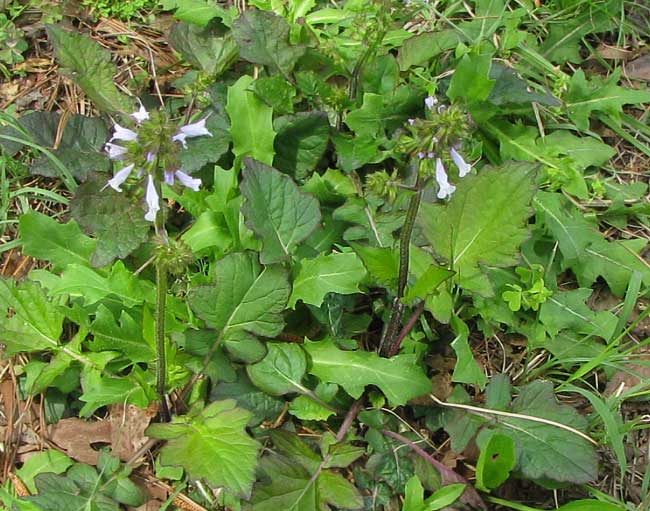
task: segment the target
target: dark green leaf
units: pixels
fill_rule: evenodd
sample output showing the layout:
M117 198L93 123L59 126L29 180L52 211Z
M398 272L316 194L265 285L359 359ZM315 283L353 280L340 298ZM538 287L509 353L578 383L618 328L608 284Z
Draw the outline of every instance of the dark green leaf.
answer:
M302 112L295 115L277 118L274 123L277 134L274 144L276 153L274 161L274 165L280 170L293 176L297 179L307 178L316 168L323 156L328 146L330 125L327 116L324 112Z

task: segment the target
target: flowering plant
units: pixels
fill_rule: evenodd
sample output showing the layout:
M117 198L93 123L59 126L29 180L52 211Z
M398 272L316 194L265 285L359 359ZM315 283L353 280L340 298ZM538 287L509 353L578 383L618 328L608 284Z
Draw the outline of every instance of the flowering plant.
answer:
M135 174L135 178L141 181L146 176L146 186L145 199L147 207L146 220L154 222L160 209L160 200L159 185L161 176L167 185L173 186L176 180L186 187L198 192L201 182L200 178L194 178L181 169L178 154L181 149L187 149L186 139L203 136L213 136L205 126L207 117L196 122L184 125L177 129L171 124L164 112L149 113L141 103L139 110L129 116L136 121L135 130L114 123L113 134L105 149L111 159L126 164L105 184L118 192L122 192L122 186ZM114 144L113 141L123 142L123 145Z

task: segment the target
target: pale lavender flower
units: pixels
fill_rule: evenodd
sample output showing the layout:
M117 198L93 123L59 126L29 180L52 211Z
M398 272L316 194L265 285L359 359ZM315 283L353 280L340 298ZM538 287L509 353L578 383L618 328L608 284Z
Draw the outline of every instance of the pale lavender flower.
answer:
M189 175L185 173L180 170L175 171L175 175L182 184L187 187L195 191L199 191L199 188L201 184L201 179L197 178L193 178Z
M154 160L155 162L156 154L152 152L148 152L146 156L146 160L148 163L152 163Z
M428 152L427 154L427 158L430 159L436 158L435 157L435 153L433 152Z
M138 111L131 114L131 117L135 119L138 124L142 123L143 121L147 120L151 117L150 116L148 112L140 101L138 101L140 105L140 107Z
M172 140L180 142L184 148L187 148L186 138L192 138L206 135L212 137L212 134L206 129L205 125L207 117L197 122L183 126L179 130L179 132L172 137Z
M128 142L137 140L137 133L134 131L124 127L116 123L114 125L114 132L110 142L114 140L119 140Z
M127 148L108 142L105 146L105 150L107 151L109 158L115 160L119 160L124 159L127 153Z
M408 119L408 124L411 125L413 125L415 123L415 119L411 118Z
M148 176L148 181L146 191L145 199L148 207L148 211L145 215L145 219L152 222L155 222L156 217L159 210L160 210L159 197L155 187L153 178L150 173Z
M438 103L438 99L434 96L429 96L424 100L425 105L429 110L433 110L434 106Z
M466 162L460 154L452 147L450 150L451 157L454 163L459 169L459 177L464 177L472 170L472 166Z
M117 172L106 184L115 190L115 191L120 192L122 191L121 185L126 181L131 173L135 166L134 164L130 164Z
M426 153L422 152L418 152L417 155L418 159L422 160L426 158Z
M445 105L440 105L437 107L437 111L439 115L440 114L448 107Z
M165 171L164 174L164 180L167 185L172 186L174 185L175 179L174 171Z
M436 161L436 168L435 177L439 187L437 198L444 199L451 196L456 189L456 186L449 184L448 177L441 159L439 157Z

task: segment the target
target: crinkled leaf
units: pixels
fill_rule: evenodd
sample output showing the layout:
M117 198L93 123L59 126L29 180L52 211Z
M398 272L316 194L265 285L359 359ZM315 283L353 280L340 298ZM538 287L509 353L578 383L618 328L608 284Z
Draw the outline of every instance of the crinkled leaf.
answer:
M218 76L228 69L237 59L238 53L237 45L230 34L220 35L216 29L203 27L188 23L175 23L169 35L169 41L172 47L181 54L184 59L196 67L211 75ZM211 4L212 9L217 5Z
M268 394L278 396L289 393L303 393L306 389L301 383L302 379L306 372L307 364L305 353L299 345L284 343L269 343L267 354L262 361L247 367L248 376L256 386Z
M234 331L243 329L254 334L272 337L276 335L282 330L284 323L281 314L286 305L290 289L285 271L275 266L261 266L253 253L233 253L218 262L215 274L215 285L195 288L190 295L190 304L199 317L211 327L222 331L222 336L226 338Z
M162 465L182 466L192 478L203 478L215 486L223 486L237 495L248 499L255 477L255 471L260 444L246 433L245 428L253 413L236 407L235 400L215 401L201 411L191 411L189 415L176 417L168 424L154 424L145 431L148 436L168 440L161 450L159 460Z
M64 224L58 222L52 218L36 211L31 210L20 217L20 236L23 243L23 252L27 255L51 262L56 269L63 269L69 264L88 265L91 256L96 246L96 241L83 233L76 222L72 220Z
M311 358L312 364L310 372L325 382L337 383L345 389L354 398L360 397L367 385L375 385L380 388L390 402L391 406L404 405L411 399L427 393L431 391L431 382L417 363L415 355L399 355L389 358L382 358L374 352L358 351L345 351L338 348L330 338L319 342L306 342L305 349Z
M273 110L259 99L249 88L254 80L251 76L243 75L228 89L226 110L230 118L231 125L230 130L233 142L233 152L237 157L249 156L268 165L272 165L274 154L274 141L276 134L273 128L272 116Z
M73 79L100 110L111 112L128 112L132 110L132 101L118 90L114 82L114 77L117 73L116 67L111 61L110 54L97 43L82 33L65 30L50 24L47 28L48 36L54 47L57 60L63 69L70 74Z
M78 188L77 192L70 206L72 216L85 230L94 234L97 239L97 245L91 260L93 266L100 267L109 264L117 258L124 258L137 248L147 239L151 225L144 217L144 206L124 192L119 193L109 188L102 190L104 183L90 181Z
M268 264L282 261L291 255L298 244L308 237L320 222L321 217L318 201L312 196L300 191L294 182L286 175L251 158L246 158L244 162L243 179L241 191L246 200L242 208L248 226L262 238L263 248L260 257L261 263Z
M274 126L277 131L277 135L274 144L276 153L274 163L276 168L293 176L297 179L302 179L308 176L313 172L323 156L329 144L329 133L330 127L326 112L302 112L294 115L277 118L274 122Z
M293 112L293 101L297 93L295 87L279 74L267 77L259 77L253 82L252 86L255 93L259 98L272 108L276 114L285 114ZM276 151L277 149L277 140L276 142Z
M234 24L232 28L233 35L239 47L241 57L250 62L267 66L271 68L272 72L279 72L286 77L291 73L296 62L305 53L305 48L301 46L294 46L289 43L289 33L290 27L284 18L269 11L252 9L244 11Z
M457 189L447 205L423 203L420 210L419 221L424 233L436 252L450 262L451 268L458 273L454 278L463 288L488 296L494 292L488 278L479 265L498 266L508 266L516 264L519 247L528 235L527 222L531 212L529 207L534 191L533 181L534 173L530 163L509 163L499 168L483 169L477 176L467 176L457 183Z
M361 291L358 286L366 274L366 270L358 256L354 253L337 253L326 255L322 254L313 259L306 259L302 261L297 275L294 281L289 306L293 308L299 299L305 303L320 306L324 298L327 293L353 294Z

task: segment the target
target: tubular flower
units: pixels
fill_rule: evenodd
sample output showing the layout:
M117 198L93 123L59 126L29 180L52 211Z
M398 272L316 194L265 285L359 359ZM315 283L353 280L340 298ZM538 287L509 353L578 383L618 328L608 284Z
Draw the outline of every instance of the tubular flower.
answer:
M148 174L148 181L146 191L145 200L149 209L145 215L145 219L149 221L154 222L157 214L160 209L159 198L158 194L155 187L153 178L151 174Z
M205 135L212 136L205 126L206 121L207 117L197 122L180 127L179 131L172 138L173 141L177 141L181 143L185 149L186 147L187 149L186 138L192 138Z
M147 207L146 220L155 222L158 213L161 209L157 180L161 178L168 186L173 186L177 180L186 187L198 192L202 180L191 176L178 167L180 146L174 142L178 142L186 149L186 139L201 136L213 136L206 127L206 117L197 122L185 125L175 130L169 123L165 112L150 114L141 103L139 110L129 115L136 121L137 128L131 129L116 123L110 140L104 147L111 160L125 160L124 165L107 183L105 187L110 187L118 192L122 192L122 186L133 174L139 179L146 174L145 200ZM123 141L124 145L113 144L113 140Z
M433 110L434 106L438 104L438 100L436 97L432 96L428 96L424 101L425 105L429 110Z
M451 196L456 189L456 186L449 184L448 177L441 159L437 157L436 162L436 166L435 177L439 187L437 198L444 199Z
M472 166L466 162L461 155L457 152L455 148L451 147L450 152L451 157L454 163L459 169L459 177L461 178L465 176L472 170Z

